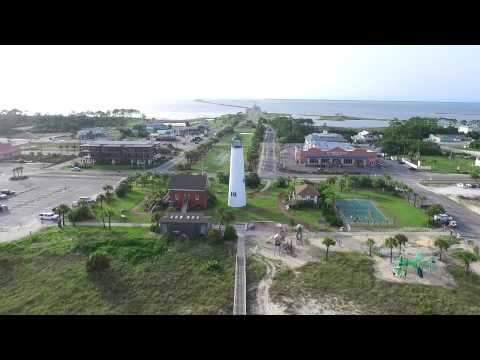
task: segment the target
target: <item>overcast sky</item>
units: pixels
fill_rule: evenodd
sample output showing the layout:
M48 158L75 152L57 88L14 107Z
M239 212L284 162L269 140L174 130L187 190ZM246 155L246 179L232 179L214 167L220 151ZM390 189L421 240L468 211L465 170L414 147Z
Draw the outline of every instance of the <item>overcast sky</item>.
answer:
M120 108L136 108L147 112L163 100L283 98L322 99L453 101L480 101L480 46L0 46L0 109L18 108L32 112L63 112Z

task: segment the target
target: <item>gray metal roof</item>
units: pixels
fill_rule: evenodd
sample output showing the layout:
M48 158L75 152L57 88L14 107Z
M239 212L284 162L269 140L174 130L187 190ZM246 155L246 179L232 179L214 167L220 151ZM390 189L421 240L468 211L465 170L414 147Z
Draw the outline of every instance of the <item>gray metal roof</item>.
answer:
M207 183L207 176L203 175L195 175L182 174L178 175L173 175L170 177L169 190L188 190L201 191L206 190L208 186Z
M111 147L144 147L148 148L149 147L153 147L157 146L157 144L153 142L147 141L128 141L124 140L122 141L104 140L100 140L98 141L90 141L81 145L81 147L96 147L100 146Z
M211 219L211 217L210 216L206 216L201 213L182 213L178 212L176 213L170 213L161 218L160 223L209 223Z

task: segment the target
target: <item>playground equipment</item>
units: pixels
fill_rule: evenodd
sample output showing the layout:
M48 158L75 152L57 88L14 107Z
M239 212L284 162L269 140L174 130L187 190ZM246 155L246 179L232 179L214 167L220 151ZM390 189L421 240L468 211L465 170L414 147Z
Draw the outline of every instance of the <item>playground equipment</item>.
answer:
M423 278L425 269L426 270L433 273L436 269L436 258L432 257L428 259L426 259L423 253L417 251L415 259L410 259L400 256L398 261L393 267L393 274L397 277L402 278L406 278L408 267L409 266L413 267L416 271L417 275L421 278Z
M303 225L299 224L298 223L295 227L296 235L296 239L297 245L298 243L303 244Z

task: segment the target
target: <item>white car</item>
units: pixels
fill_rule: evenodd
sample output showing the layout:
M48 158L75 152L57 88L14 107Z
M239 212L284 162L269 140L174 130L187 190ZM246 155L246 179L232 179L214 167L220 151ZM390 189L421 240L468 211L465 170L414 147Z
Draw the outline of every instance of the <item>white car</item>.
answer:
M86 202L84 203L90 204L95 203L95 200L93 198L89 197L80 197L78 201L79 202Z
M457 187L462 188L464 188L465 185L462 183L457 183L457 185L456 183Z
M81 170L82 169L78 167L74 167L70 169L72 170L70 171L80 172Z
M1 193L0 194L0 200L3 199L7 199L8 197L8 195Z
M40 220L55 221L57 221L59 217L59 215L52 212L44 212L39 214Z

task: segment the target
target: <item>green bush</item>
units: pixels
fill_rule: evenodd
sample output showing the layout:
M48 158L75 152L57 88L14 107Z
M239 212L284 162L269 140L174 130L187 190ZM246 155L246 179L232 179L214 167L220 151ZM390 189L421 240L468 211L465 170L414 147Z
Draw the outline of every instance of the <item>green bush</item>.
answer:
M150 227L150 231L155 233L159 233L160 231L160 227L156 224L151 224Z
M234 227L231 225L227 225L225 228L223 239L227 241L233 241L237 240L238 236L236 231Z
M207 235L209 239L215 241L219 241L222 239L222 235L220 230L216 228L213 228L208 231L208 235Z
M256 188L261 184L261 180L257 173L250 173L245 176L245 185L248 187L252 188Z
M221 265L219 261L214 259L211 259L206 262L204 266L204 269L209 272L220 272L222 269Z
M279 177L276 182L275 185L280 188L284 188L288 187L288 180L284 177Z
M91 274L101 272L107 270L110 266L110 257L103 253L94 253L89 256L87 260L86 265L87 272Z

